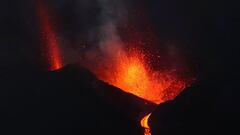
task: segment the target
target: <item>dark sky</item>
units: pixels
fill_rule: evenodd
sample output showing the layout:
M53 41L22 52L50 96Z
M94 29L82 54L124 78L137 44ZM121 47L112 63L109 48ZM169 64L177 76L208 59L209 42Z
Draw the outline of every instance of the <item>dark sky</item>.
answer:
M165 42L176 42L178 47L182 49L184 54L190 59L192 65L196 66L197 71L202 77L211 76L216 77L227 76L231 77L238 73L239 65L239 33L240 29L239 22L240 21L238 4L231 1L215 0L184 0L180 1L174 0L137 0L127 1L123 2L126 9L132 11L141 9L147 17L151 23L158 38ZM0 68L6 68L18 66L29 65L39 67L40 55L41 57L39 30L35 6L35 1L31 0L26 0L22 1L16 0L2 0L0 6L0 61ZM96 0L53 0L49 1L44 1L54 14L54 18L55 22L53 22L56 27L56 33L69 48L81 50L79 46L80 42L89 42L89 32L95 30L98 26L100 22L99 17L100 7Z

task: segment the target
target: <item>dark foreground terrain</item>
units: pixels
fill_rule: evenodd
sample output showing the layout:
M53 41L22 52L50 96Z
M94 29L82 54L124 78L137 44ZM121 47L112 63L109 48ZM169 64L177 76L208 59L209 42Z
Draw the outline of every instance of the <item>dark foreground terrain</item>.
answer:
M143 130L140 126L139 121L142 117L154 109L155 105L133 95L125 93L118 89L99 80L90 72L84 68L76 65L68 65L59 70L51 72L40 71L30 67L15 67L1 71L0 110L1 118L0 122L1 126L1 134L12 135L16 134L33 135L62 135L71 134L75 135L84 134L127 135L138 135L143 134ZM195 83L192 87L188 88L174 100L159 105L152 114L149 122L153 135L174 135L178 134L183 135L217 134L221 133L232 134L237 131L239 111L238 86L235 78L231 78L226 81L214 81Z
M150 118L150 124L152 128L152 133L155 135L209 135L228 134L230 135L235 134L239 134L239 120L240 113L239 102L239 93L240 87L238 84L239 80L236 78L224 78L223 80L214 78L216 79L208 81L207 80L195 83L192 87L188 88L184 91L172 101L167 102L158 106L155 110Z
M17 69L10 69L1 73L1 96L0 100L1 110L1 134L27 134L32 135L41 134L50 135L83 134L114 134L118 135L127 134L140 134L143 132L139 122L140 118L147 114L155 105L133 95L124 93L124 92L99 80L86 69L76 65L67 65L67 66L59 70L51 72L43 72L29 68L18 67Z

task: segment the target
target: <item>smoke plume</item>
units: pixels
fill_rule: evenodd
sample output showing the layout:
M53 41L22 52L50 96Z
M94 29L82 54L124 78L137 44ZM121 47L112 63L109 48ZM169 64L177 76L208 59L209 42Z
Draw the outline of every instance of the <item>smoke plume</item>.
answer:
M115 1L109 0L98 0L98 2L101 8L100 19L100 24L99 31L100 39L99 46L101 51L106 54L109 55L113 56L112 52L113 54L122 50L123 44L121 41L121 39L118 34L117 27L118 25L124 17L126 13L123 13L127 10L124 10L123 5L123 3L119 0Z
M119 37L118 26L122 26L121 22L125 20L127 15L127 11L125 7L124 2L120 0L97 0L97 4L99 7L100 11L97 17L98 24L90 29L88 32L88 42L92 44L90 45L90 49L83 53L85 54L83 60L84 66L86 66L91 69L94 70L93 68L98 68L100 67L105 68L107 67L102 67L105 62L113 64L115 60L115 58L119 55L124 53L123 48L124 48L124 44L121 39L120 35ZM107 68L112 67L108 65L108 67Z

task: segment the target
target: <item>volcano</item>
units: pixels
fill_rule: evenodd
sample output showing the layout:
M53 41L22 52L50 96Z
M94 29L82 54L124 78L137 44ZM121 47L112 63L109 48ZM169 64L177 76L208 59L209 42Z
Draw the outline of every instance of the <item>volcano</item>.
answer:
M99 135L150 135L200 135L239 134L240 99L239 70L240 66L239 59L239 20L238 13L239 7L237 3L224 1L162 1L136 0L130 1L124 0L127 4L122 4L112 0L51 1L43 0L14 1L4 0L1 3L1 31L0 98L0 135L7 135L49 135ZM196 65L197 81L189 87L181 77L188 76L189 71ZM63 65L75 62L82 62L85 60L94 67L88 68L78 65ZM151 56L150 60L144 58L149 50ZM141 49L134 52L127 50L137 47ZM183 76L177 76L180 71L184 71ZM53 13L56 13L59 19L54 18ZM118 56L119 49L124 52ZM188 65L188 59L193 62ZM40 66L44 64L44 71Z

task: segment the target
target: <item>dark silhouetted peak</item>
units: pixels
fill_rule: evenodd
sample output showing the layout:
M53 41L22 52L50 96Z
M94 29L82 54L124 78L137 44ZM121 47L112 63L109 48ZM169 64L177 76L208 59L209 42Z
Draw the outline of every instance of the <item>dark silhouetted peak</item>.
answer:
M153 135L193 135L200 135L204 134L209 135L213 135L221 133L228 134L232 134L239 130L238 129L235 123L239 121L240 112L239 105L239 87L237 81L227 81L220 83L216 83L202 82L194 85L190 87L185 90L173 100L164 103L159 105L152 114L149 119L152 132ZM224 86L220 84L224 84Z

